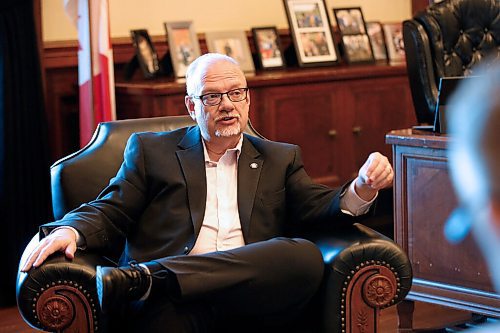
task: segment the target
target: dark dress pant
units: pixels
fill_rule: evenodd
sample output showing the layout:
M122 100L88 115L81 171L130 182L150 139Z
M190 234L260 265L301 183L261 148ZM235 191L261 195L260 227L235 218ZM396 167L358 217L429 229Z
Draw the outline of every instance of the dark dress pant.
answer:
M176 276L180 289L180 294L175 297L160 297L152 294L146 301L135 303L127 309L125 331L142 332L234 332L255 331L264 332L264 327L277 327L285 325L300 316L318 290L323 277L324 264L322 256L315 244L304 239L276 238L271 240L254 243L235 249L198 255L175 256L154 260Z

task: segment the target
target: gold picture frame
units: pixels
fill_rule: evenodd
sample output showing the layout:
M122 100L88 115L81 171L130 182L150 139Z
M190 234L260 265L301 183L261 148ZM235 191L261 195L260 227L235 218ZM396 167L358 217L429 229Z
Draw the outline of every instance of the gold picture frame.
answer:
M195 59L201 55L199 43L197 36L194 30L192 21L176 21L174 22L165 22L164 26L167 38L172 65L175 77L180 78L185 77L187 68Z

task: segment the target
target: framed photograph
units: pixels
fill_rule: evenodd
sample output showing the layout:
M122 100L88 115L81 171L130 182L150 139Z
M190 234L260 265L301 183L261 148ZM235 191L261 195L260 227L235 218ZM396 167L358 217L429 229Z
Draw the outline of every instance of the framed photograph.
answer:
M367 31L362 11L360 7L353 7L351 8L334 8L333 11L337 24L337 25L342 37L342 43L348 63L362 63L373 62L375 60L371 44Z
M402 28L402 22L397 22L395 23L384 23L383 27L387 49L388 58L390 63L401 63L406 61Z
M346 58L349 63L372 62L374 61L374 58L369 38L367 34L360 34L356 35L348 35L342 36L342 43L344 47Z
M259 68L266 69L282 68L285 67L285 62L277 28L273 26L274 27L256 27L252 28L252 33L257 54Z
M336 64L339 60L339 55L332 35L330 22L327 14L324 0L283 0L297 57L298 62L300 66L315 66Z
M139 66L143 73L146 78L152 78L158 75L160 70L160 65L159 61L158 56L152 43L149 35L146 29L139 29L137 30L131 30L131 36Z
M368 35L370 39L375 60L380 61L387 61L387 52L384 35L381 23L374 21L366 22L366 27Z
M241 69L245 72L254 72L255 69L249 46L247 37L244 31L225 31L221 32L206 32L205 34L208 51L224 54L233 58L240 64Z
M179 21L175 22L166 22L164 25L167 36L171 59L175 77L185 77L187 68L195 59L201 55L199 43L191 21Z
M347 35L366 34L365 21L360 7L354 7L350 8L333 8L334 15L339 29L342 35Z

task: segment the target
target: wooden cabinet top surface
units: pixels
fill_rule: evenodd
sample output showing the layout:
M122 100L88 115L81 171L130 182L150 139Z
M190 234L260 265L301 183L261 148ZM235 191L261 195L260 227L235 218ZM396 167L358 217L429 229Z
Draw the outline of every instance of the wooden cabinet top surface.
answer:
M424 147L442 149L446 149L449 141L449 136L442 134L435 133L431 131L426 131L409 128L405 129L394 130L390 132L386 135L386 144L407 146Z
M327 67L299 68L290 68L279 70L258 71L255 73L246 73L248 84L251 88L267 86L277 86L302 84L307 83L339 81L357 79L369 79L399 76L406 76L406 68L405 64L392 65L382 64L371 64L367 65L342 65ZM116 93L138 94L159 95L181 93L185 91L185 78L177 79L166 77L149 80L145 79L136 79L129 81L117 78L116 83Z

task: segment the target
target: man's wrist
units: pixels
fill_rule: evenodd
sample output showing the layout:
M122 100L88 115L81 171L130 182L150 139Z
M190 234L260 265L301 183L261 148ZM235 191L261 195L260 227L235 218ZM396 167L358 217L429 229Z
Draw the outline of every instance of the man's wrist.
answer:
M369 185L367 184L358 176L354 181L354 190L357 195L363 200L367 202L371 201L377 196L378 190L374 189Z
M368 212L377 195L371 199L372 200L367 201L360 197L356 192L355 188L355 184L356 180L353 180L346 188L344 192L340 199L340 207L341 211L348 215L357 216L365 214Z
M77 245L78 248L82 248L84 246L83 242L83 238L78 231L74 228L70 226L61 226L52 230L50 233L51 234L57 231L57 230L66 229L70 230L74 233L75 237L75 241Z

